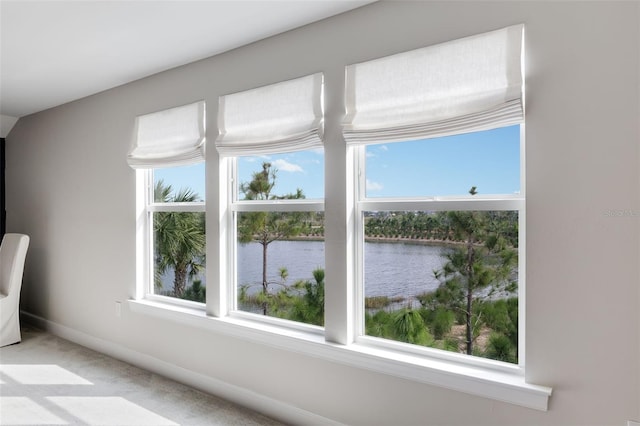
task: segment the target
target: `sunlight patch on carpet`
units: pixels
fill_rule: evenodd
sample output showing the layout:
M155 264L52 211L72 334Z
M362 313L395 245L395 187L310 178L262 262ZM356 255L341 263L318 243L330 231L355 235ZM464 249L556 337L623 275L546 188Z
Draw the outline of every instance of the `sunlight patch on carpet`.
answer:
M0 365L0 372L18 383L25 385L92 385L92 383L77 375L57 365L37 365L17 364L13 365Z
M66 425L68 423L56 416L27 397L3 397L0 400L0 424L5 425Z
M177 426L178 424L121 397L47 397L48 400L89 425L120 426Z

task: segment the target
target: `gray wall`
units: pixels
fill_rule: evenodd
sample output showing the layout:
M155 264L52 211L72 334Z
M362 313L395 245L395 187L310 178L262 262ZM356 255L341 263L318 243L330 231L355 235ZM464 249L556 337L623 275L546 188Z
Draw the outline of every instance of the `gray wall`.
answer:
M488 425L591 424L624 425L627 419L640 420L640 193L639 189L640 9L639 2L467 2L381 2L214 57L19 120L7 139L7 189L8 231L30 233L32 239L23 291L23 309L50 321L341 422L352 424L484 424ZM217 96L323 70L327 84L342 84L344 65L522 22L526 24L527 62L527 165L527 289L526 356L528 380L555 388L546 413L310 358L126 311L120 319L114 317L114 300L127 300L135 286L135 173L125 164L136 115L202 99L207 100L209 141L214 140ZM339 100L327 99L329 122L342 114ZM631 210L636 216L613 217L605 213L619 209ZM326 142L336 151L341 140L333 138Z

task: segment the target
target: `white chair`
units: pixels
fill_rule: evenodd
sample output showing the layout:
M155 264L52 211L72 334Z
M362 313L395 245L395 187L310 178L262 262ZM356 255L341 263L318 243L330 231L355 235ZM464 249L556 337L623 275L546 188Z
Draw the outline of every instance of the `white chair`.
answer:
M19 320L19 301L25 260L29 242L29 236L21 234L13 234L9 233L4 236L0 245L0 347L20 342L21 338Z

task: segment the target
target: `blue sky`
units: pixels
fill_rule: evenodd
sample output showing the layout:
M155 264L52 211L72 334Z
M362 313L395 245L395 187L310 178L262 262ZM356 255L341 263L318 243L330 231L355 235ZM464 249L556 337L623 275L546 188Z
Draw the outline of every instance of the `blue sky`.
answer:
M371 145L366 148L367 197L467 195L470 188L475 185L479 194L512 194L520 191L520 130L518 125L494 130L410 142Z
M512 194L520 191L520 130L518 125L493 130L419 141L371 145L366 148L367 197L466 195L472 186L476 186L479 194ZM307 198L322 198L324 194L324 156L322 150L307 151L257 157L243 157L238 160L239 182L250 182L252 173L261 170L262 162L269 161L277 170L276 186L273 193L279 195L295 192L300 187ZM162 179L177 189L189 186L204 199L204 163L191 166L155 170L155 179Z
M174 191L184 188L189 188L198 194L201 200L205 200L205 167L204 163L200 163L193 165L158 169L154 169L154 183L162 179L165 184L171 185Z

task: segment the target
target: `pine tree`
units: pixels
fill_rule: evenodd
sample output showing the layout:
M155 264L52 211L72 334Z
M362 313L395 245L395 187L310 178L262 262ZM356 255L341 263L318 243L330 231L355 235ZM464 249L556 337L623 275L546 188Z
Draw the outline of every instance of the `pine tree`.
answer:
M421 297L421 303L433 309L443 306L456 312L461 315L465 326L465 349L467 354L473 354L473 344L482 321L476 311L476 304L485 299L489 299L498 294L506 295L514 293L517 287L517 282L513 275L517 262L517 251L496 227L493 212L475 211L451 211L446 214L454 240L465 242L463 246L455 249L445 256L447 261L441 270L435 272L435 276L441 283L436 291ZM475 186L469 191L471 195L477 194Z
M268 299L270 295L267 273L268 257L268 247L272 242L296 236L301 232L304 224L305 213L299 212L245 212L238 215L238 237L240 242L245 243L253 241L259 243L262 247L262 279L261 302L263 315L267 315L269 308ZM267 200L290 199L301 199L305 196L299 188L295 194L288 194L280 196L272 194L276 183L277 171L269 162L263 162L261 171L253 173L252 180L241 184L240 189L244 196L244 200Z

